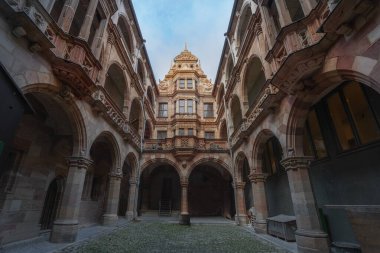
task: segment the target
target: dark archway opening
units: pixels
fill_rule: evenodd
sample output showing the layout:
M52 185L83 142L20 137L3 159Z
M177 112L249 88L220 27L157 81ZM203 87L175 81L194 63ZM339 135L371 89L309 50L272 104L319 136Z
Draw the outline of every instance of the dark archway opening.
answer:
M232 186L232 177L225 169L219 168L218 169L212 166L204 164L206 165L198 165L191 173L189 180L189 194L188 192L189 210L190 216L221 216L227 218L232 219L235 214L234 192Z
M265 144L262 157L263 166L262 166L264 174L265 172L268 176L265 185L266 195L268 207L268 216L271 217L276 216L281 214L290 215L294 215L293 207L290 190L288 177L286 172L284 168L280 163L282 159L283 155L281 146L277 138L271 137Z
M53 225L53 223L57 215L58 210L60 205L64 188L64 178L60 177L57 177L51 182L48 188L48 190L45 198L44 205L40 220L41 228L41 230L51 229Z
M180 178L175 168L167 164L163 164L153 168L149 168L145 169L141 176L139 204L140 215L147 214L152 212L156 214L167 215L173 215L179 212L180 206L181 197L180 190ZM169 211L169 213L165 212Z

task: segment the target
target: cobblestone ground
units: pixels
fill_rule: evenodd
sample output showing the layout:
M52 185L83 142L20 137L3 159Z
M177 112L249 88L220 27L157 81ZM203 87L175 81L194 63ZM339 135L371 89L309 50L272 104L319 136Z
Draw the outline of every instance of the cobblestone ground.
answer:
M125 228L120 229L108 235L102 236L67 248L59 252L95 253L102 252L118 253L121 252L214 252L244 252L273 253L286 252L275 248L262 241L255 239L253 235L237 226L231 225L202 225L182 226L177 224L159 223L131 223Z

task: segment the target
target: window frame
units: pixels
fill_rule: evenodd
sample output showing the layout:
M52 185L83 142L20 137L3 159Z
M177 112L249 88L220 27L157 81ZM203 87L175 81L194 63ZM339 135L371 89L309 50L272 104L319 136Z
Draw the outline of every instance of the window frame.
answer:
M160 102L159 104L158 117L163 118L167 118L168 116L168 103L166 102ZM161 110L164 108L162 108L163 104L165 108L164 109L166 110ZM166 111L166 116L165 114Z
M206 118L211 118L215 117L214 114L214 104L211 102L204 102L203 105L203 117ZM211 108L211 110L206 110L206 108ZM211 117L210 115L211 113ZM209 106L211 107L208 107Z

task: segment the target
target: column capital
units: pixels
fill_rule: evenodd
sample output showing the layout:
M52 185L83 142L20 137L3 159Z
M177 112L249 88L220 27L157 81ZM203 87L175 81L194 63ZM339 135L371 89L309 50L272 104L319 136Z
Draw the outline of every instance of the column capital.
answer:
M237 181L239 182L234 182L234 187L237 189L244 189L244 187L246 183L241 181Z
M135 179L130 179L129 182L130 185L136 185L137 184L137 180Z
M186 178L182 178L180 181L181 188L182 187L188 187L189 183L188 179Z
M92 160L82 157L68 157L67 159L69 167L75 167L79 169L86 169L86 170L91 166L92 166L94 162Z
M281 165L285 168L286 171L291 170L305 169L309 168L309 166L312 160L314 160L314 158L310 156L301 156L299 157L289 157L284 159L280 161Z
M252 174L248 174L250 175L248 176L251 181L251 182L256 183L261 182L265 182L267 177L267 174L261 173L250 173Z

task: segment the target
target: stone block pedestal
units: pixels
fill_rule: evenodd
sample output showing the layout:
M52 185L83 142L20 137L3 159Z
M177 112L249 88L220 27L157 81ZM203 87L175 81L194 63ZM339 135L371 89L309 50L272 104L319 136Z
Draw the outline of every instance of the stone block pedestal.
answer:
M190 215L188 214L181 214L180 217L179 224L182 225L190 225Z
M60 221L58 220L54 222L54 223L50 238L50 241L54 243L64 243L75 242L78 230L78 222L68 221Z

